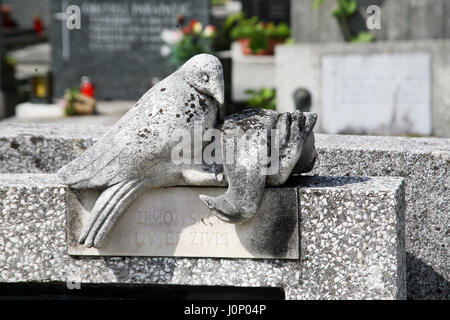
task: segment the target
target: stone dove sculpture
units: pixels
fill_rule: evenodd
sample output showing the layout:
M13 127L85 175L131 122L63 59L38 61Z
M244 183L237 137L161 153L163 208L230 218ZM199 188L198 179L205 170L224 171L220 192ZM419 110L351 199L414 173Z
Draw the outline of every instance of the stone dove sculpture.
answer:
M265 185L275 186L283 184L292 173L301 173L311 170L317 155L314 145L313 128L317 118L316 114L297 111L292 114L260 109L248 110L228 117L220 127L218 122L219 106L224 100L224 88L222 66L216 56L201 54L190 59L182 67L149 90L108 132L82 155L57 171L61 182L75 189L103 189L93 208L78 241L86 247L100 247L107 234L114 224L135 200L150 188L187 185L206 186L228 186L227 192L217 197L201 195L200 198L218 218L230 223L241 223L253 217L259 208ZM193 137L196 124L201 125L202 136L207 129L220 128L221 150L217 150L223 166L200 163L175 164L171 153L180 141L176 133L179 128ZM236 131L246 131L250 129L252 133L245 148L235 148L231 163L224 161L228 154L226 146ZM261 157L274 140L280 143L271 152L271 163L261 162ZM203 154L203 144L199 151L194 147L193 157ZM268 164L274 168L275 172L263 172ZM277 129L278 135L273 136L271 129Z
M203 130L216 127L218 118L218 103L224 103L224 89L222 65L216 57L206 54L200 54L192 58L171 75L158 83L142 96L138 102L97 142L78 158L61 168L57 174L63 183L75 189L104 189L93 208L87 224L83 228L79 242L87 247L99 247L108 232L126 209L147 189L157 187L190 184L182 175L183 166L173 164L171 160L171 150L178 142L171 136L176 128L193 129L194 122L201 123Z

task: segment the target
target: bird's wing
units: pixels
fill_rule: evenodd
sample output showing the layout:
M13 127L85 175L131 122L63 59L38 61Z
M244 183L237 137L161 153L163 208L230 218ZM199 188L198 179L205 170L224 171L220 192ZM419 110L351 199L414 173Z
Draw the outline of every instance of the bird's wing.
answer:
M77 189L96 188L106 187L125 180L134 170L132 159L132 155L127 153L134 152L128 146L129 140L127 138L130 128L138 126L140 113L142 107L151 108L147 105L143 106L141 105L149 102L141 100L131 109L99 140L92 146L85 151L82 155L63 167L58 171L58 175L62 183Z

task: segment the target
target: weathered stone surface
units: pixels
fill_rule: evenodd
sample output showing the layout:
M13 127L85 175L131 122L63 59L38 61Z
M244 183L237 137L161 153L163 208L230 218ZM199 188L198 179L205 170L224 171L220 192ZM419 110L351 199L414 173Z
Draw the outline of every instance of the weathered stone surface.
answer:
M48 173L55 172L60 168L82 154L83 152L103 135L111 127L107 126L85 126L79 127L71 125L16 124L2 123L0 126L0 173Z
M256 213L260 205L265 186L278 186L284 184L292 173L302 173L311 171L317 156L314 144L314 134L312 130L317 120L317 114L297 112L289 113L279 113L273 110L257 109L248 109L227 117L221 127L221 151L223 167L223 174L228 184L228 189L224 194L214 197L200 194L200 198L214 214L222 220L233 223L242 223L252 218Z
M147 91L131 109L102 137L82 155L60 169L57 174L61 182L75 189L104 189L91 210L89 218L80 235L80 242L88 247L100 247L104 239L115 223L132 203L149 188L153 188L187 184L184 177L184 171L200 168L201 163L176 163L172 158L173 151L180 142L180 137L184 139L188 135L189 143L197 130L202 138L205 130L218 127L219 104L224 103L224 84L222 66L217 57L207 54L198 54L187 61L183 66ZM194 147L193 157L198 152ZM201 154L202 149L198 148Z
M406 219L407 281L408 299L450 299L450 276L448 272L448 253L449 247L447 226L450 220L449 212L450 194L448 190L450 179L449 165L450 161L450 139L436 139L414 138L325 135L318 134L316 138L316 144L319 155L315 168L312 173L318 175L351 176L355 175L374 176L395 176L404 177L406 182L405 196L407 205Z
M449 224L448 209L450 196L448 192L450 145L450 139L389 137L316 134L316 150L320 154L312 174L342 176L348 175L371 176L400 176L406 179L405 194L407 204L406 215L407 284L409 299L449 299L448 250L447 235L445 226ZM0 124L0 172L24 173L29 172L54 172L80 154L106 131L107 127L40 125L10 125ZM42 159L42 167L36 166L35 157ZM33 137L43 138L35 144L31 141Z
M216 158L206 162L203 155L204 135L212 128L219 132L219 105L224 103L224 84L222 64L217 57L207 54L198 54L187 61L179 69L147 91L139 100L116 124L82 155L58 170L57 174L61 182L73 189L103 189L91 210L90 214L79 236L79 242L87 247L101 248L106 237L116 222L120 220L124 213L147 189L174 186L222 186L227 180L228 188L225 194L214 198L207 195L200 195L201 200L219 219L232 223L242 223L254 216L260 205L265 185L271 182L275 185L281 185L286 181L295 167L299 169L299 173L311 170L316 157L312 130L318 115L312 114L305 115L300 111L281 114L275 111L262 109L248 110L226 119L221 129L222 151L215 147L214 154L222 152L223 175L218 179ZM174 154L180 155L181 150L186 161L175 161ZM273 167L272 173L268 173L267 164ZM308 160L307 164L298 163L299 160ZM271 179L265 180L268 174L272 174ZM234 151L225 153L231 146ZM271 159L267 161L268 153Z
M300 187L299 193L301 213L300 236L300 260L182 258L116 257L72 257L68 255L65 231L68 189L57 182L53 175L43 174L1 174L0 181L0 282L58 281L138 283L205 285L257 286L284 287L287 299L386 299L405 298L405 258L404 243L403 178L312 177L291 182Z
M67 219L67 232L68 252L72 255L135 256L223 257L232 258L272 258L299 259L298 214L296 188L272 188L266 189L259 209L255 217L246 223L240 224L232 224L221 221L209 211L199 198L200 194L216 196L224 192L223 188L205 187L174 187L149 190L130 207L105 240L105 244L99 249L84 247L78 243L82 226L86 223L90 209L98 196L98 192L88 191L68 192Z

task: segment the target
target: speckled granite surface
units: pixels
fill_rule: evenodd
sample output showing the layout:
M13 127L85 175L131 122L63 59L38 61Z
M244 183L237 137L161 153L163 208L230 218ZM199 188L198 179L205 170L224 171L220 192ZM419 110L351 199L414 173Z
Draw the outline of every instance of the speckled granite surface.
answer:
M402 178L309 177L298 180L301 215L300 233L301 257L298 261L284 260L219 259L205 258L85 257L72 257L67 254L66 231L65 227L66 199L69 189L58 183L52 174L0 174L0 282L48 281L140 283L284 287L287 299L401 299L406 297L404 231L404 182Z
M448 189L450 182L450 139L390 137L374 137L343 135L324 135L318 134L316 141L319 157L312 174L321 175L346 176L398 176L405 177L406 220L407 280L407 294L409 299L450 299L449 244L448 224L450 226L450 193Z
M400 176L405 178L406 218L407 280L407 289L408 299L450 299L450 274L448 270L448 234L450 198L449 183L450 139L360 136L316 134L316 144L319 157L312 174L317 175L352 176ZM106 131L107 127L59 125L22 125L0 124L0 172L53 172L79 155Z

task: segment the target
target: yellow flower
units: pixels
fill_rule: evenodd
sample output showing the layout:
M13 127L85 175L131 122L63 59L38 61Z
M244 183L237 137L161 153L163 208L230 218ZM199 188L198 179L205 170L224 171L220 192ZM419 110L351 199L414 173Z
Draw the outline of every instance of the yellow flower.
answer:
M197 22L193 24L192 29L194 33L198 34L202 32L203 26L201 22Z
M216 31L216 28L214 26L210 25L206 26L203 32L204 36L208 38L214 35Z

